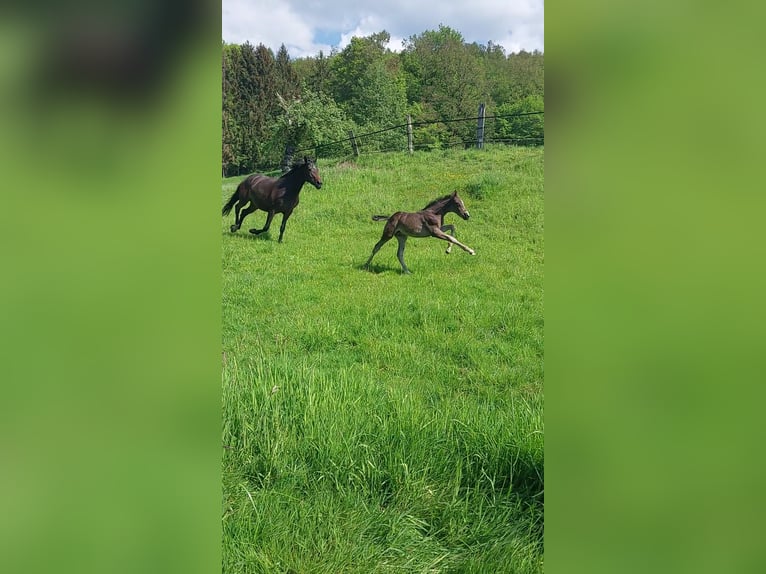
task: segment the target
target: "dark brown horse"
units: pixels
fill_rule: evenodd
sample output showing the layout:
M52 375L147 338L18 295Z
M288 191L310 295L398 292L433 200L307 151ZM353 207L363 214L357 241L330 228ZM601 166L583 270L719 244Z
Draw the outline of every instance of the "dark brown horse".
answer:
M263 229L249 229L250 233L257 235L269 230L273 218L276 213L283 213L278 242L282 242L286 223L299 201L299 194L305 182L308 182L318 189L322 188L322 181L314 160L304 156L304 161L296 164L286 173L278 178L271 177L261 174L253 174L242 181L221 211L224 217L235 207L235 223L230 229L233 234L240 228L245 217L254 211L259 209L267 212L267 218Z
M389 216L373 215L373 220L387 220L381 239L376 243L370 256L364 266L368 268L374 256L385 243L394 237L398 240L398 245L397 257L402 267L403 273L409 274L410 272L405 263L403 257L406 242L408 237L434 237L450 242L445 253L449 253L453 243L457 245L472 255L476 254L474 250L461 243L453 236L445 233L448 229L454 235L455 231L454 224L444 225L444 217L448 212L456 213L466 221L470 216L457 192L452 193L439 198L431 202L418 212L397 212Z

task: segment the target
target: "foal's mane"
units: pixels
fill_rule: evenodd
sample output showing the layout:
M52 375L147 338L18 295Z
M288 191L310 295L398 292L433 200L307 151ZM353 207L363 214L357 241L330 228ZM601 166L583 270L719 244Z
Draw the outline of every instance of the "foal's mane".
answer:
M447 194L432 201L426 205L423 209L423 211L428 210L439 204L440 204L449 200L452 198L452 194Z

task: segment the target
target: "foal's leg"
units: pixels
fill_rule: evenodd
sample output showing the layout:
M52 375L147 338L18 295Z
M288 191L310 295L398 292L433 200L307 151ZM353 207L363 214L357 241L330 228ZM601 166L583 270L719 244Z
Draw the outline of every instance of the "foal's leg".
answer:
M431 235L434 237L445 240L460 247L471 255L475 255L475 251L469 247L461 243L456 239L452 236L448 235L438 228L431 229Z
M449 230L453 236L454 238L455 234L455 228L453 224L446 224L448 225L443 225L440 229L442 230L441 231L445 232ZM450 253L452 247L452 243L448 243L447 249L446 250L446 254Z
M254 204L250 203L249 207L242 207L237 214L234 226L233 224L230 229L232 233L239 230L245 217L251 213L257 210L257 208Z
M387 233L385 228L383 234L379 241L375 245L370 256L364 266L368 268L373 258L380 248L394 236Z
M397 257L402 267L404 274L411 274L404 261L403 255L407 239L407 235L399 234L396 236L399 243L397 253Z
M256 235L260 234L269 230L272 220L275 214L274 210L267 211L267 218L265 224L263 228L259 230L254 228L249 230L249 232Z

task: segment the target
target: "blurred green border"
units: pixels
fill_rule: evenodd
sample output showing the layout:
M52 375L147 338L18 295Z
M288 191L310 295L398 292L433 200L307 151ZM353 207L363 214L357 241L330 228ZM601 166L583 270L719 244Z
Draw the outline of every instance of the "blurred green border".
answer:
M0 283L0 378L3 382L0 403L0 570L7 572L208 572L220 570L220 403L220 9L215 5L204 29L178 51L160 89L145 102L104 100L87 91L48 97L32 88L30 71L48 21L43 13L12 14L0 27L0 97L3 101L0 146L4 199L0 225L3 271Z
M763 468L758 420L762 399L763 285L761 223L763 200L761 137L763 121L758 9L695 3L555 3L546 5L546 487L546 570L565 573L760 572L766 567L761 531Z

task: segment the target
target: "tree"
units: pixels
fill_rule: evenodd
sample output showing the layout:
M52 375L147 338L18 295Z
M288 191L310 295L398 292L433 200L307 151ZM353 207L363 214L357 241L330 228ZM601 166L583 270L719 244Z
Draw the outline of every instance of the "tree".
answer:
M333 99L345 109L347 113L361 124L365 123L355 109L360 99L361 93L364 88L364 80L368 75L368 71L371 66L383 61L386 51L385 45L389 42L390 36L386 30L363 38L353 37L348 45L333 58L330 66L332 73L330 89Z
M276 55L275 64L275 89L285 100L292 100L300 94L301 88L300 82L297 74L292 67L286 47L282 44Z
M478 53L466 46L460 33L448 27L440 25L438 31L427 31L422 34L409 38L405 44L403 64L407 66L411 78L415 80L417 87L407 93L419 93L420 102L430 104L442 120L446 120L475 115L479 104L487 99L486 78L483 64L478 57ZM465 123L456 123L449 126L454 138L464 141L474 137L475 126Z
M512 115L520 112L542 110L544 87L544 55L537 51L506 54L502 46L489 42L485 47L476 43L467 44L459 32L441 24L437 30L428 30L407 40L401 53L394 53L387 48L391 36L384 30L366 37L354 37L342 51L333 49L329 55L291 60L285 46L281 46L276 55L262 44L222 45L222 162L225 175L235 175L278 164L288 143L299 148L321 147L322 154L350 152L349 143L327 146L330 142L347 139L349 130L378 133L360 142L364 149L405 149L405 130L385 130L402 123L409 112L415 124L415 147L437 148L476 140L476 112L481 102L497 114ZM527 142L541 142L544 135L542 114L490 120L485 124L485 140L530 138Z
M418 150L431 150L443 148L450 138L450 132L446 124L439 122L439 117L437 113L429 103L422 103L416 102L410 106L409 113L414 124L413 133L414 148Z
M277 163L288 145L296 150L319 149L321 154L326 156L341 155L350 149L350 145L347 141L349 131L355 129L355 125L329 96L304 89L302 98L289 101L280 99L281 113L272 124L269 143L268 158L270 162ZM328 145L340 141L344 143Z
M537 51L529 53L523 50L516 54L511 54L508 58L508 75L510 79L510 93L508 101L517 101L530 96L538 95L542 97L544 93L544 55Z
M388 68L382 60L374 63L368 67L361 82L361 86L357 98L354 102L352 118L359 125L369 132L375 132L389 127L393 125L400 125L404 123L407 112L406 92L404 78ZM406 144L406 132L403 127L401 130L390 130L376 135L375 139L369 142L375 150L395 149L402 149Z
M317 93L324 93L329 95L331 92L330 86L332 73L330 64L331 58L324 55L321 50L316 58L309 57L296 60L292 63L300 84Z
M544 99L538 95L530 95L517 102L504 104L497 109L496 115L509 117L499 117L496 122L495 138L520 145L540 145L544 143L544 115L532 113L544 111Z
M224 174L229 175L236 175L242 173L250 163L249 154L244 145L249 139L246 103L247 99L243 94L243 86L247 74L243 52L243 46L224 44L223 49L222 68L223 80L222 123L222 159L224 163Z

